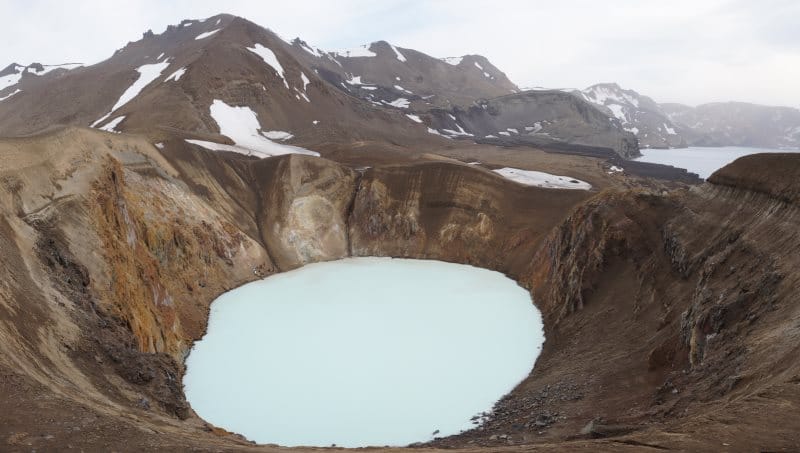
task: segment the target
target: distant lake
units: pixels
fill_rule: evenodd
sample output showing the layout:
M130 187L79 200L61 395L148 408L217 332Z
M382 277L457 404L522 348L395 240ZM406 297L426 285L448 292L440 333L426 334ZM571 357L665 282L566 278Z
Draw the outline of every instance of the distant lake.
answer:
M732 162L742 156L760 153L773 153L798 152L798 150L783 150L764 148L738 147L690 147L677 149L641 149L643 156L635 160L643 162L663 164L686 169L690 172L698 174L702 178L706 179L717 170Z

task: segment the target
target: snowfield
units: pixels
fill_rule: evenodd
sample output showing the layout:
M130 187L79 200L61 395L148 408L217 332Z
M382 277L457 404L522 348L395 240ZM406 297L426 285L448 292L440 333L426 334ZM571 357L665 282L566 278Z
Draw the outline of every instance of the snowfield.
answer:
M93 123L90 127L95 127L104 121L109 117L118 109L126 104L140 94L143 89L159 77L164 70L169 66L169 61L164 62L144 65L135 70L140 74L138 78L121 96L111 110L104 116Z
M107 123L107 124L100 128L102 130L115 133L119 133L120 132L116 131L116 127L125 119L125 115L118 117L111 121Z
M166 82L173 80L177 82L184 75L186 71L186 67L183 67L173 73L165 79L165 83Z
M264 62L274 70L282 80L287 89L290 89L286 79L284 70L273 51L257 42L253 48L246 48L250 51L261 57Z
M390 102L382 101L385 102L389 105L400 108L408 108L410 104L409 100L401 97L401 98L396 99L395 101Z
M294 137L294 135L288 132L282 131L267 131L262 133L264 136L272 140L282 140L282 141L290 139Z
M22 77L22 72L21 67L16 67L20 72L15 74L11 74L0 77L0 90L16 85Z
M209 32L202 33L195 38L195 40L201 40L209 37L215 34L221 30L219 29L214 30Z
M361 57L375 57L378 55L370 50L371 44L367 45L363 45L355 48L342 51L334 52L338 56L346 57L350 58Z
M389 44L389 45L396 55L397 59L402 62L406 62L407 60L405 56L394 46L391 44Z
M287 154L299 154L319 156L319 153L295 146L287 145L274 142L260 132L261 127L256 114L253 110L246 106L238 107L229 105L220 100L214 100L210 108L210 114L220 129L220 134L231 139L236 145L228 145L199 140L185 140L188 142L215 151L228 151L262 158ZM288 138L283 131L271 131L272 137L278 137L276 133L280 132L282 137Z
M560 176L538 171L524 170L510 167L500 168L492 171L508 179L524 185L533 186L544 188L561 189L589 190L593 187L589 183L566 176Z

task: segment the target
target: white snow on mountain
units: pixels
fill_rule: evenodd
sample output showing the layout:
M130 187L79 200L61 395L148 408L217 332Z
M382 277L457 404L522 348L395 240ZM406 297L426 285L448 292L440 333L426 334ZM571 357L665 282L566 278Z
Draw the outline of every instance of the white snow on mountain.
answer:
M90 127L95 127L106 119L118 109L126 104L140 94L143 89L153 81L160 77L162 72L169 66L169 60L165 62L143 65L135 70L140 74L138 78L121 96L109 112L101 118L94 122Z
M479 70L484 71L484 69L477 61L475 62L474 63L474 64Z
M581 91L580 92L586 100L601 105L606 105L609 101L621 104L630 104L638 108L639 104L638 100L634 97L626 93L604 86L594 86Z
M613 115L623 123L627 123L628 119L623 107L618 104L609 104L605 106L611 111Z
M22 68L19 73L11 74L0 77L0 90L16 85L22 77Z
M49 65L42 65L42 71L36 71L36 69L32 67L27 67L27 72L40 76L44 75L48 73L57 69L63 69L70 70L84 66L80 63L67 63L69 64Z
M351 85L362 85L365 83L361 81L361 76L354 76L347 80L345 82Z
M438 131L435 129L428 127L426 131L430 134L441 136L449 139L451 138L447 136L442 134Z
M455 66L460 64L463 59L463 57L447 57L440 59L444 62Z
M119 133L120 132L116 131L116 127L125 119L125 115L118 117L111 121L107 123L107 124L100 128L102 130L115 133Z
M401 98L396 99L395 101L390 102L382 101L384 102L395 107L402 108L408 108L410 104L409 100L401 97Z
M290 139L294 137L294 135L288 132L282 131L268 131L261 133L266 137L272 140L280 140L284 141Z
M19 89L16 89L16 90L9 94L0 98L0 102L4 101L21 92L23 91Z
M370 50L371 44L369 45L364 45L351 49L341 51L333 52L338 56L351 58L362 57L375 57L378 55Z
M284 70L272 50L258 43L256 43L253 48L246 48L260 57L269 66L273 68L283 81L284 84L288 90L289 86L285 76Z
M257 115L253 110L245 106L239 107L231 106L220 100L214 100L210 108L211 116L220 128L220 134L230 138L235 144L234 146L199 140L188 140L186 141L212 150L229 151L259 157L267 157L288 154L301 154L319 156L319 153L295 146L276 143L265 136L267 133L277 137L277 132L287 133L280 131L272 131L263 134L259 132L261 128Z
M166 82L173 80L177 82L184 75L186 71L186 67L182 67L173 73L165 79L165 83Z
M389 45L392 49L396 55L397 59L402 62L406 62L407 60L405 56L394 46L390 44Z
M306 91L307 87L310 83L310 81L306 75L302 72L301 73L301 79L303 83L303 91Z
M526 185L544 188L561 189L590 190L592 186L589 183L566 176L560 176L538 171L525 170L509 167L492 170L507 179Z
M220 29L216 29L211 31L202 33L196 37L195 36L195 40L201 40L209 37L215 34L220 31Z
M418 115L408 114L406 114L407 117L413 121L417 123L423 123L423 122Z
M317 57L322 57L326 54L318 48L310 46L301 41L298 41L299 46L303 49L307 51L309 53Z

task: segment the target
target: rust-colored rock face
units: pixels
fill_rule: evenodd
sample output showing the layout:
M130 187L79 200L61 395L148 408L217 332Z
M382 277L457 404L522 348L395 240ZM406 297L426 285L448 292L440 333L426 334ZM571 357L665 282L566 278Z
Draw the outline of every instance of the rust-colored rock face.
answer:
M0 141L0 351L0 444L10 449L59 450L68 445L93 450L276 450L268 446L254 447L237 436L207 425L190 411L181 391L182 361L192 343L204 334L210 303L223 292L248 281L313 262L368 255L438 259L500 270L529 288L546 321L546 343L533 373L495 407L482 429L435 441L427 447L585 451L655 448L716 452L723 441L744 450L797 448L800 365L797 358L800 276L797 193L795 168L776 155L774 165L784 165L770 185L732 165L699 188L664 193L641 190L562 191L520 186L482 168L441 160L353 169L329 160L289 155L260 161L199 151L172 143L163 153L139 138L68 128L38 137Z

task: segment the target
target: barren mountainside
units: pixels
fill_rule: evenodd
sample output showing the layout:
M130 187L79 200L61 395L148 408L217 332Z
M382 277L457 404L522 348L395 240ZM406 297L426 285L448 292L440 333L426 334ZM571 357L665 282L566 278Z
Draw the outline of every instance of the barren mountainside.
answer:
M611 117L621 122L625 130L634 132L643 148L670 148L692 146L733 146L800 149L800 110L788 107L775 107L736 102L702 104L696 107L668 103L660 104L632 90L627 90L614 83L594 85L584 90L572 90L576 95L596 105Z
M24 75L0 88L0 117L0 135L15 136L37 133L55 124L99 127L118 132L137 132L162 141L175 137L225 142L208 110L215 99L233 106L246 106L256 113L260 130L290 132L289 142L307 147L367 141L411 146L416 143L441 143L442 137L463 138L468 135L448 134L448 128L439 129L428 113L432 110L466 110L482 102L500 102L519 89L484 57L476 55L439 59L381 41L349 51L326 52L297 39L290 41L244 19L222 14L202 21L185 21L157 35L148 31L140 41L131 42L107 60L90 66L64 70L40 78ZM527 102L532 114L550 124L567 121L563 127L550 127L552 141L606 148L625 157L637 155L637 146L616 123L600 127L578 111L565 117L564 112L575 107L573 100L547 101L564 104L554 109ZM488 136L513 126L495 118L499 129L485 132ZM486 123L470 134L476 138L490 126ZM583 131L578 134L562 133L574 127Z

